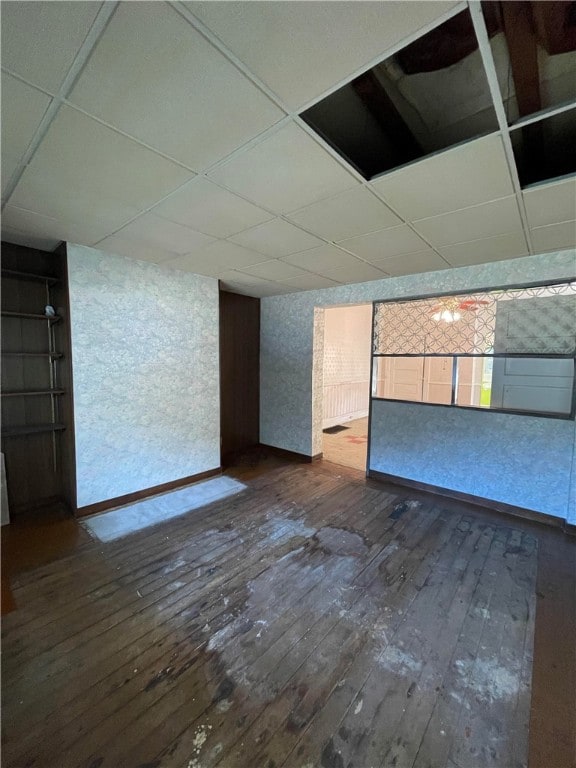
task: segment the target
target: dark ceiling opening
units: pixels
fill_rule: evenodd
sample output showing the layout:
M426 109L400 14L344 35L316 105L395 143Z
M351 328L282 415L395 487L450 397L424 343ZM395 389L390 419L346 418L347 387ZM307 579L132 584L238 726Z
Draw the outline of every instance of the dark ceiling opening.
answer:
M365 177L369 179L426 156L497 130L498 124L470 13L466 9L336 91L300 115L310 126ZM509 123L576 98L576 2L490 2L481 3L502 96ZM525 128L513 140L522 180L550 178L573 171L568 143L575 112L568 112L563 120L547 126ZM554 135L560 142L563 149L553 151L542 144Z

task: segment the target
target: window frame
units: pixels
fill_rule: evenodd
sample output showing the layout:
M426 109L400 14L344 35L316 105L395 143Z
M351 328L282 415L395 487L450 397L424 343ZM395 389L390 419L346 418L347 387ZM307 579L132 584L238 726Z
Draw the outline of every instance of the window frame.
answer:
M438 293L412 295L372 301L371 363L370 370L370 412L374 401L421 405L430 407L459 409L487 413L518 415L528 417L576 420L576 351L572 354L546 353L541 354L517 353L444 353L440 352L428 353L407 353L402 355L387 353L374 353L376 305L405 303L413 301L439 299L478 293L492 293L504 290L520 290L534 288L546 288L569 283L576 281L576 276L546 281L535 281L524 283L484 288L460 289ZM461 405L455 402L456 396L458 358L487 358L495 359L521 358L526 359L570 359L574 361L570 413L562 413L537 410L527 410ZM451 403L436 403L378 396L374 394L374 382L375 360L385 358L439 358L452 358L452 382Z

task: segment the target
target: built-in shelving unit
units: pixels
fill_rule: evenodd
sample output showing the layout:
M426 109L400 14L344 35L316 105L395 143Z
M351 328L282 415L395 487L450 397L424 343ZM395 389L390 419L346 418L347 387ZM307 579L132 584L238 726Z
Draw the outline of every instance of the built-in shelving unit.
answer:
M46 283L53 285L59 282L61 278L49 275L43 275L25 271L2 268L1 273L3 277L10 277L25 280Z
M61 389L47 389L45 390L27 390L17 391L3 391L0 393L2 397L12 397L29 396L52 395L60 395L65 394L65 390Z
M74 510L73 443L71 392L70 340L67 326L68 304L65 249L56 253L49 253L2 243L2 384L0 401L2 405L2 450L5 456L7 481L11 515L65 500Z
M2 353L4 357L46 357L55 359L59 359L63 357L63 354L60 352L24 352L18 351L16 352L4 352Z
M33 313L16 312L6 311L1 312L2 317L10 317L26 319L41 320L48 321L49 323L53 323L58 322L61 318L57 315L49 315Z
M53 424L48 424L32 425L9 427L3 427L1 431L2 437L13 437L31 434L37 434L46 432L61 431L66 429L66 425L55 423Z

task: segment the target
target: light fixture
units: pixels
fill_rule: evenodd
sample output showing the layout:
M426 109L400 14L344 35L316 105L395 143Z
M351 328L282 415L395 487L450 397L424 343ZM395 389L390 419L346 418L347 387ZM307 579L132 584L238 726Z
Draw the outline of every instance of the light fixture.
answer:
M443 321L448 323L455 322L461 319L461 315L459 312L448 309L445 309L441 311L436 311L432 316L433 320L438 322Z
M448 297L440 300L440 302L432 308L431 313L432 319L437 322L442 322L451 323L459 321L462 317L462 311L474 311L489 303L488 301L479 299L472 298L468 299L460 297Z

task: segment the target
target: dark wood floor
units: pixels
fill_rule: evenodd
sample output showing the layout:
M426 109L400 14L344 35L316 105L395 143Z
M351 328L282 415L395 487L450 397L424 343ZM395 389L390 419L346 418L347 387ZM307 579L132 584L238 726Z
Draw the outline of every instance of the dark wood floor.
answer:
M3 767L8 768L234 768L353 768L384 767L515 768L529 764L531 768L573 768L574 740L574 543L562 532L491 513L470 505L363 480L362 475L325 463L305 465L266 461L234 472L248 486L242 494L115 542L103 544L80 537L74 550L66 549L54 561L12 575L17 609L3 619Z

